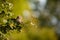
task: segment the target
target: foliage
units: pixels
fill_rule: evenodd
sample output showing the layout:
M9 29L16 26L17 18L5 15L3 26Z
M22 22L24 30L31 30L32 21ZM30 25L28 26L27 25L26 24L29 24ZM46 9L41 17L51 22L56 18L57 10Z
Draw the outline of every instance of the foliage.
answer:
M25 24L22 24L17 21L17 17L16 18L13 18L12 16L15 16L13 15L12 10L16 12L16 14L18 13L19 14L20 12L22 13L21 11L23 11L24 7L26 7L24 3L22 0L19 1L19 0L17 0L17 1L15 0L14 2L16 3L14 4L15 6L14 7L15 9L12 9L13 6L13 4L8 2L8 1L2 1L2 0L0 1L1 4L0 4L0 18L1 20L0 20L0 31L1 33L0 33L1 35L0 35L0 40L8 40L9 39L9 40L56 40L55 33L54 33L54 30L52 28L39 28L41 26L37 23L38 22L37 19L33 18L27 21L26 19L26 21ZM43 16L41 21L43 22L43 21L45 22L45 21L48 22L48 21L46 21L46 19L48 20L47 18L44 19L44 17ZM22 8L22 4L24 4ZM45 24L44 27L45 27ZM19 8L17 9L17 8ZM17 31L19 31L17 32ZM6 37L8 37L6 38ZM21 4L21 5L20 4ZM21 7L21 8L20 8ZM19 11L18 11L19 10ZM15 14L15 13L14 13ZM39 22L40 23L40 22ZM43 24L43 23L42 23ZM39 25L39 26L38 25ZM23 28L22 27L23 27ZM21 29L22 28L22 29ZM20 32L21 31L21 32ZM2 37L1 37L2 36Z
M17 18L12 18L13 15L12 10L13 4L5 0L1 0L0 3L0 31L2 33L1 35L0 33L0 37L3 37L1 38L0 39L1 40L8 40L3 38L4 37L3 33L4 35L5 34L9 31L12 30L16 30L20 32L21 26L21 22L20 24L17 20Z

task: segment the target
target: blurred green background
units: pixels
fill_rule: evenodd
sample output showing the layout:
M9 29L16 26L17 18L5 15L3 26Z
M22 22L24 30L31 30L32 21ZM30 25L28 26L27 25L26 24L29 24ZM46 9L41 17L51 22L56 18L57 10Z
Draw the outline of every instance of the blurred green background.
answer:
M57 23L57 20L59 20L60 19L60 16L58 16L59 14L56 15L56 13L59 13L59 11L56 11L56 10L59 10L59 8L60 6L58 6L59 5L59 1L58 0L7 0L8 2L11 2L13 5L12 13L15 14L11 17L16 18L17 16L22 16L22 20L23 20L24 24L22 24L22 29L21 29L21 32L18 32L17 30L10 31L4 35L8 38L8 40L57 40L57 37L55 32L55 27ZM55 19L52 18L55 18ZM1 1L0 1L1 2ZM0 19L1 19L1 18ZM57 18L57 19L56 18ZM55 19L56 19L56 20ZM55 23L56 23L56 24Z

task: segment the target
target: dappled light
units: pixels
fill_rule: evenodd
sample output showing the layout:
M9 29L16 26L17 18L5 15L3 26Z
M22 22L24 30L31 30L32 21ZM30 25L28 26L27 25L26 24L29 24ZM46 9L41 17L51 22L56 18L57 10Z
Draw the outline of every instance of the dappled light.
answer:
M0 40L60 40L60 4L59 6L60 2L59 0L0 0Z

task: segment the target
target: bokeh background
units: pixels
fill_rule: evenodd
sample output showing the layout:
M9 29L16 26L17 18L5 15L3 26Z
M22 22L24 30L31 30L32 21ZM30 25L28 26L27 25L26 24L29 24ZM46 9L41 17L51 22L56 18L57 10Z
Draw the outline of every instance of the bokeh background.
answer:
M11 17L16 18L17 16L22 16L22 19L24 24L22 24L22 29L21 29L21 32L18 32L16 30L10 31L4 35L8 38L8 40L58 40L58 38L59 36L58 35L60 35L60 0L5 0L13 4L12 14L15 14ZM1 1L0 1L1 4ZM0 11L2 11L0 10ZM4 0L3 0L4 1ZM1 9L1 8L0 8ZM0 19L1 19L1 18Z

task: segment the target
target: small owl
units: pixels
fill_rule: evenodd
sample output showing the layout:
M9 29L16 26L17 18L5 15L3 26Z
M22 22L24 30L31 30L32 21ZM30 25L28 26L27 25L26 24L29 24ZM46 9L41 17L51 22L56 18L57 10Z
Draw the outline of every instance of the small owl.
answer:
M22 23L22 17L21 16L17 16L16 20L18 23Z

